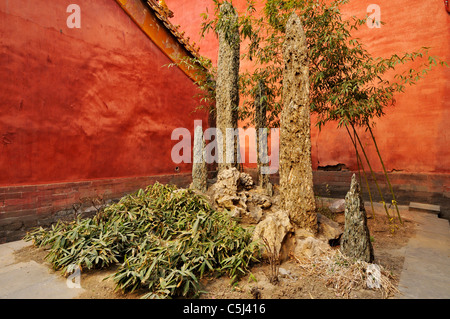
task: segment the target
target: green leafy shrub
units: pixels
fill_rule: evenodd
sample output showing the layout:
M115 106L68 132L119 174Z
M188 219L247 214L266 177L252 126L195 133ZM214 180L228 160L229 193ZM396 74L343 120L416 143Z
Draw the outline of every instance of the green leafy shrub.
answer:
M195 297L201 293L199 279L206 274L219 276L227 274L233 282L248 272L252 262L257 261L258 246L251 241L251 232L241 227L225 212L218 212L212 209L206 199L191 190L179 189L172 185L164 185L157 183L133 194L123 197L118 203L108 206L92 218L86 219L78 219L69 223L59 222L48 229L39 228L26 235L25 240L33 240L35 245L49 247L47 259L55 269L62 269L64 273L69 272L75 265L89 269L101 268L121 262L117 272L111 275L118 288L128 291L144 288L149 291L144 298L165 298L175 296Z

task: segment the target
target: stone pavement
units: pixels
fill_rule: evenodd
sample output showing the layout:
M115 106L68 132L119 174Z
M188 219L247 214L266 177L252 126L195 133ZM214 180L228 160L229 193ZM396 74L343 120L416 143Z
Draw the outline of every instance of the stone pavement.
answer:
M394 298L399 299L450 299L450 229L448 220L438 218L435 214L429 213L406 211L402 209L402 217L415 221L418 225L415 237L411 238L408 244L398 253L405 256L404 267L400 276L399 289L400 293ZM47 266L32 261L26 262L16 262L13 252L31 244L23 241L17 241L0 245L0 299L72 299L80 295L84 290L80 288L69 288L65 278L54 272Z
M71 299L76 297L84 291L82 288L70 288L66 283L66 279L57 273L54 273L48 266L32 261L15 263L14 251L18 250L26 246L32 245L31 243L22 241L16 241L0 245L0 299Z
M418 224L418 226L415 237L411 238L406 247L404 253L405 259L403 269L401 273L399 285L400 294L395 298L404 299L450 299L450 229L448 220L438 218L436 214L432 213L428 213L408 212Z

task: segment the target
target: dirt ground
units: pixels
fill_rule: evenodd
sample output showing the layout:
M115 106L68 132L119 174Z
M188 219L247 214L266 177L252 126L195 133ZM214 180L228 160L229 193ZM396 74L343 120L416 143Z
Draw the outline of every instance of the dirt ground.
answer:
M326 278L316 274L310 274L304 271L293 258L279 265L288 275L280 276L278 284L273 284L269 281L270 265L265 262L258 263L251 270L252 276L248 275L244 277L236 284L232 286L229 279L225 277L219 278L205 278L201 279L205 292L200 298L213 299L235 299L248 298L275 299L302 299L306 298L321 299L328 299L345 298L337 294L333 289L327 286ZM404 258L401 248L405 246L410 238L414 235L416 226L414 222L404 217L404 226L400 226L397 220L398 227L393 233L383 208L375 208L375 218L371 218L371 209L366 207L369 212L368 226L372 237L375 257L375 262L391 272L395 279L393 283L397 284L403 266ZM139 298L143 293L136 292L132 294L126 294L114 290L115 285L111 279L103 279L113 273L117 266L113 266L108 269L87 271L82 271L81 280L81 285L84 291L79 297L85 299L132 299ZM17 262L33 260L39 263L48 265L50 270L52 266L45 261L46 250L30 246L17 251L15 255ZM383 298L380 290L358 289L351 291L347 297L361 299ZM331 217L343 227L344 221L344 213L339 213Z
M228 278L223 278L211 280L205 280L205 288L207 292L201 298L223 299L258 298L265 299L336 299L341 298L364 299L379 299L383 297L380 290L362 289L352 290L348 297L339 295L331 288L327 286L327 280L323 276L306 272L293 258L280 265L289 275L280 276L278 284L272 284L269 279L270 273L270 267L268 263L261 263L254 266L251 270L256 282L249 276L242 278L238 284L232 287ZM404 256L401 249L415 233L416 223L403 217L404 226L400 225L397 220L396 224L400 227L395 227L395 232L391 232L392 226L388 224L388 219L383 208L377 207L375 211L375 220L369 212L368 226L371 234L375 257L374 263L383 267L391 273L393 277L392 284L397 287L404 260ZM334 220L344 226L344 213L334 215ZM332 249L339 249L338 246Z

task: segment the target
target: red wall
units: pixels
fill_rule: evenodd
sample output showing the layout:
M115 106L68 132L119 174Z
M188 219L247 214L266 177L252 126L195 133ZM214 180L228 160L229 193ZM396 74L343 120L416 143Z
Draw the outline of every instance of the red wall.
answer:
M175 174L175 167L179 165L181 173L189 172L190 164L173 164L170 151L176 141L171 141L171 133L174 128L185 127L193 131L193 119L203 119L206 124L205 114L191 112L199 102L193 98L196 88L190 79L178 68L168 68L163 66L171 62L133 22L114 0L80 0L76 2L81 7L81 29L69 29L65 23L69 14L65 8L74 1L52 1L0 0L0 186L23 185L124 177Z
M388 171L394 170L409 173L450 173L450 132L446 127L446 123L450 118L450 68L437 68L415 86L407 88L404 94L396 96L397 104L388 109L385 117L378 121L374 132ZM381 20L387 23L380 28L370 29L364 24L355 36L359 37L373 55L387 57L395 53L412 52L423 46L431 47L430 54L439 56L444 60L450 61L450 16L445 10L443 0L419 0L415 1L403 0L381 0L374 2L370 0L352 0L343 10L344 14L362 17L366 16L368 4L377 3L381 10ZM332 122L319 133L312 118L312 158L314 168L342 163L351 169L356 169L355 155L350 141L345 130L338 130ZM200 15L207 6L210 15L213 11L212 0L185 1L181 0L165 0L175 15L171 21L175 24L180 24L183 30L201 46L200 53L217 62L217 41L211 33L204 39L200 39L199 32L202 19ZM368 135L361 132L362 141L366 144L368 154L374 169L378 171L382 170L375 150ZM234 4L241 13L245 7L245 0L233 0ZM257 10L263 6L264 1L257 1ZM248 63L243 62L241 68L251 67ZM416 68L423 60L410 66Z

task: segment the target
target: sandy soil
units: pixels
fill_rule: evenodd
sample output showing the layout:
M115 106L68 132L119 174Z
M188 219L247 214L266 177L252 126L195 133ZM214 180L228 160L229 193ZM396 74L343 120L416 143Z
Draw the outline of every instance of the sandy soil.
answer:
M201 298L215 298L219 299L238 298L253 298L257 297L267 299L302 299L306 298L319 299L336 299L345 297L336 294L334 290L327 286L326 279L321 276L308 274L292 258L279 266L288 272L289 276L280 276L278 284L272 284L269 279L270 267L267 263L261 263L253 267L251 271L257 282L247 276L241 279L238 285L230 286L229 278L222 278L211 280L205 280L205 290L209 292L205 294ZM391 272L394 278L392 283L397 287L404 260L404 254L402 249L407 244L409 239L414 235L416 226L415 222L403 217L404 225L396 228L395 232L389 231L392 227L388 222L384 209L375 208L375 218L368 218L368 227L374 240L373 243L375 258L375 262ZM349 298L364 299L377 299L382 298L381 290L360 289L351 291ZM344 213L335 215L335 221L344 226Z

